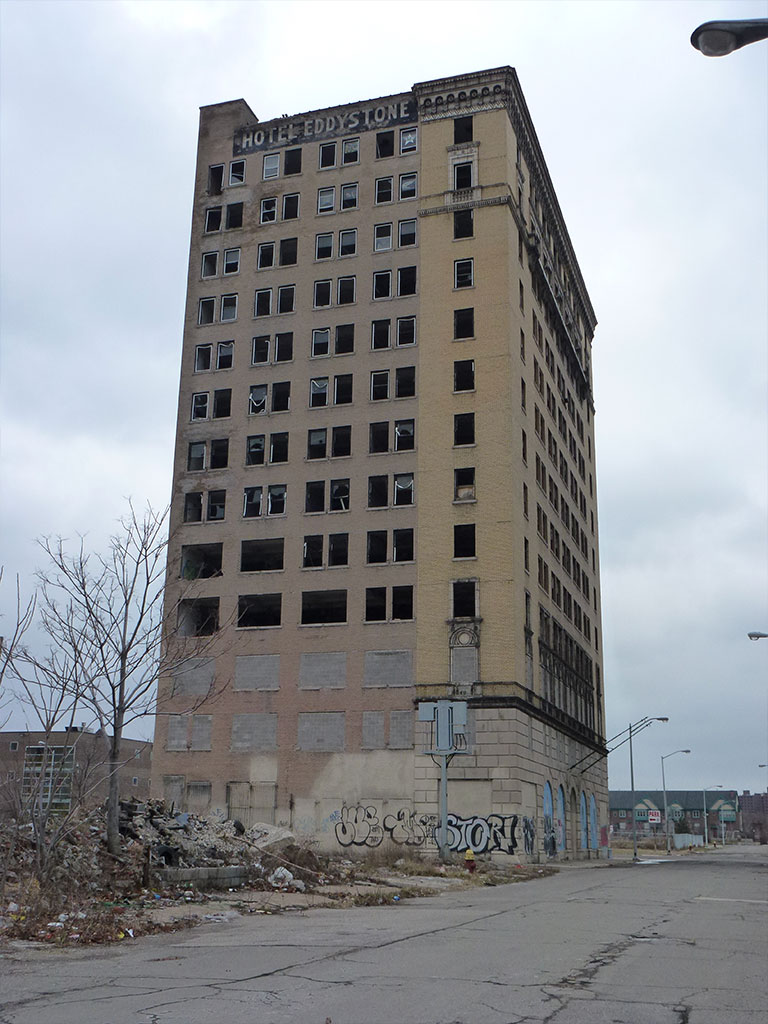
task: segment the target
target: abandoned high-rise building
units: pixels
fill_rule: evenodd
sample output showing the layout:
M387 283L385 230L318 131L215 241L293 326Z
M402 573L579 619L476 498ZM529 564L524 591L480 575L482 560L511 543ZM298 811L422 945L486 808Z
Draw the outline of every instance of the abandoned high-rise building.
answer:
M403 93L261 122L243 99L207 106L201 112L174 472L167 605L175 627L167 642L188 644L194 656L174 678L161 680L153 770L154 793L190 810L288 825L332 848L398 843L429 848L438 814L438 770L428 754L431 727L418 705L444 698L467 702L467 715L449 771L450 847L538 856L597 851L607 818L591 343L596 320L515 71L502 68L416 84Z

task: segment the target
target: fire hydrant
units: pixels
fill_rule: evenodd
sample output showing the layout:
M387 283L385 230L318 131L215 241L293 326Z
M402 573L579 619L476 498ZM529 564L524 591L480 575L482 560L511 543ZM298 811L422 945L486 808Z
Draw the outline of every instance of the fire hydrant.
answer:
M465 865L467 869L470 874L474 873L476 868L476 864L474 852L470 849L467 849L465 853Z

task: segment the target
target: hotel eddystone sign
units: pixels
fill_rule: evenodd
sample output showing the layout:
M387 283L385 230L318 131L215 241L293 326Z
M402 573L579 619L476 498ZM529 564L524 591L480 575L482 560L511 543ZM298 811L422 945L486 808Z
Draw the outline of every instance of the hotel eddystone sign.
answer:
M235 156L295 144L300 144L309 140L321 140L341 134L348 134L412 123L417 120L417 105L414 99L381 104L376 106L354 108L318 117L294 120L283 120L241 129L234 137L233 152Z

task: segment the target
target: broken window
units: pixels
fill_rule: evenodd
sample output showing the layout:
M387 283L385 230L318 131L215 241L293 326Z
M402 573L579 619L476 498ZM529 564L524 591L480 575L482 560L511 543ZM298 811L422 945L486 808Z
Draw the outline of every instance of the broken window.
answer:
M353 256L356 254L357 242L357 229L346 229L339 232L339 246L338 253L340 257Z
M213 418L225 418L230 416L231 412L231 389L219 389L214 391L213 396Z
M399 220L398 229L398 243L399 247L408 247L416 244L416 219Z
M323 308L331 305L332 283L330 280L314 281L314 295L313 304L315 308Z
M376 178L375 185L375 203L380 204L392 202L393 198L393 177Z
M281 266L295 265L297 262L297 254L298 238L288 238L280 240L280 252L279 261Z
M331 457L345 457L351 455L351 426L345 425L343 426L336 426L332 428L332 434Z
M460 339L470 338L474 337L474 308L454 309L454 339Z
M205 227L204 229L206 233L216 232L220 230L222 218L222 206L208 208L205 212Z
M386 475L368 476L368 508L374 508L387 507L388 503L388 479Z
M408 174L401 174L399 180L399 200L405 200L416 198L417 192L417 173L410 173Z
M397 346L406 346L415 344L416 317L403 317L397 319Z
M392 587L392 597L391 618L394 620L409 620L413 619L413 587L409 585L407 586L396 586Z
M475 443L475 420L474 413L466 413L454 415L454 446L471 445Z
M282 209L282 216L283 220L297 219L299 215L300 194L287 194L283 196Z
M412 505L414 502L414 477L412 473L407 474L394 474L394 506Z
M289 436L288 432L282 432L278 433L274 433L270 435L270 463L283 463L288 461Z
M215 319L215 306L216 300L212 297L208 297L199 299L198 318L198 325L208 325L213 323Z
M353 374L342 374L334 377L334 405L347 404L352 402Z
M301 624L317 624L340 623L346 622L347 616L347 590L327 590L329 591L302 592L302 601Z
M254 486L244 488L243 514L243 518L254 518L261 516L262 504L262 487L258 486Z
M277 382L272 385L272 399L271 412L288 411L290 407L290 382Z
M320 377L310 379L310 407L325 407L328 403L328 391L329 377Z
M355 183L341 185L341 210L356 209L358 205L358 183Z
M301 173L302 165L302 148L286 149L284 155L284 168L283 172L285 176L293 175Z
M223 520L225 516L226 490L220 489L208 491L208 498L207 519L210 521Z
M195 355L194 372L204 372L211 369L212 361L212 345L208 344L196 346Z
M386 587L370 587L366 589L365 622L386 621Z
M192 580L202 578L210 578L221 574L223 544L217 544L182 545L181 554L181 570L180 574L183 579Z
M397 529L393 530L393 561L400 562L413 561L414 557L414 530L410 529Z
M324 427L317 429L311 429L308 431L307 450L307 459L323 459L326 457L327 439L327 431Z
M229 182L230 186L234 185L243 184L245 180L246 164L245 160L230 161L229 178Z
M376 158L386 158L394 155L394 130L388 130L386 131L378 132L376 136Z
M252 364L267 363L269 360L269 336L257 336L252 339Z
M278 292L278 306L277 310L278 314L290 313L294 312L295 306L295 285L287 285L279 287Z
M336 327L335 336L335 354L348 354L354 352L354 324L343 324Z
M217 195L221 194L223 185L224 168L223 164L209 166L208 173L208 193L212 195Z
M206 446L205 442L191 442L188 446L187 471L199 471L205 469L205 462Z
M230 275L238 273L240 268L240 248L232 248L224 251L224 275Z
M453 122L454 134L454 144L461 144L473 141L473 119L472 115L468 115L455 118Z
M268 487L268 501L267 514L271 516L284 514L286 510L286 506L287 486L282 484L275 484Z
M245 572L268 571L282 570L284 566L284 538L269 538L268 539L246 540L241 542L241 558L240 571Z
M469 391L474 390L475 384L475 377L474 360L458 360L454 362L454 392Z
M321 169L334 167L336 163L336 142L329 142L327 143L321 143L319 147L319 166Z
M473 237L474 232L473 221L473 210L464 210L454 211L453 220L453 235L454 239L459 239Z
M293 332L283 332L275 335L275 350L274 359L275 363L291 361L293 357Z
M262 176L264 180L275 178L279 176L280 153L273 154L265 154L263 158L263 171Z
M234 341L227 341L217 343L217 354L216 369L219 370L231 368L233 364L234 345Z
M330 481L330 511L348 511L350 507L350 483L349 479L338 479Z
M415 366L398 367L395 372L395 398L401 398L413 397L416 393L415 384Z
M391 297L392 291L392 272L388 270L374 273L373 278L373 299L379 299Z
M187 492L184 497L184 522L198 522L202 521L202 492Z
M305 496L305 513L317 513L325 511L325 481L309 481L306 483Z
M318 568L322 567L323 561L323 539L322 535L309 535L304 537L303 546L303 559L302 564L304 568Z
M183 637L212 635L219 629L219 598L200 598L179 601L177 625L179 635Z
M246 438L246 466L263 465L265 460L265 435L251 435Z
M329 566L346 566L348 563L348 546L349 536L347 533L329 534L328 563Z
M473 579L472 581L453 581L452 588L453 617L476 617L476 583Z
M333 232L316 234L316 245L315 258L319 260L332 258L333 252Z
M475 524L456 524L454 527L454 547L453 558L474 558L476 555L476 540L475 542L476 531Z
M275 594L243 595L238 598L238 615L237 626L241 628L281 626L281 593Z
M228 204L226 208L226 229L234 229L242 227L243 221L243 213L244 203L240 203Z
M369 531L367 535L367 555L366 559L368 564L374 564L385 563L387 560L387 530L378 530L376 531Z
M355 286L356 278L353 276L339 278L337 284L337 302L339 305L355 303Z
M192 400L191 419L194 420L206 419L208 415L208 411L209 397L208 393L197 393L192 395Z
M389 370L383 370L381 371L372 371L370 377L370 396L372 401L385 400L389 398Z
M271 315L272 299L272 289L262 289L255 292L255 299L254 316L258 317Z
M390 348L390 336L391 320L374 320L372 323L372 335L371 346L374 350Z
M471 162L456 163L453 168L454 174L454 190L464 190L472 187L472 174L473 166Z
M275 242L263 242L258 245L257 256L257 269L268 269L274 267Z
M205 278L215 277L218 272L218 252L203 253L202 259L201 276Z
M228 456L229 438L213 439L210 444L210 467L212 470L226 468L228 464Z
M415 445L415 424L413 419L395 420L395 451L409 451L414 449Z
M404 154L415 151L417 147L417 128L413 127L400 129L400 153Z
M374 233L374 251L378 252L390 250L393 245L393 223L375 224Z
M342 164L350 164L359 162L360 150L360 142L359 138L345 139L342 144Z
M266 198L261 200L260 209L260 222L262 224L276 221L277 217L277 198Z
M250 386L249 401L249 415L258 415L266 412L267 385L262 384Z
M463 260L456 260L454 264L454 286L456 289L473 286L473 259L465 259Z
M388 422L376 422L369 424L369 453L384 453L388 452L388 442L389 426Z
M398 296L412 295L416 293L417 287L417 274L415 266L399 268L397 272L397 280Z
M335 187L331 186L318 189L317 196L317 212L320 214L333 212L335 205Z

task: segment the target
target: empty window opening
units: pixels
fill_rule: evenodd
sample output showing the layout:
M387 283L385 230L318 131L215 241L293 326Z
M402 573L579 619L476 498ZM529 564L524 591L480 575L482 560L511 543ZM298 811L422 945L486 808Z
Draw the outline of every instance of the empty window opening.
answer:
M225 418L231 416L231 389L220 389L214 391L213 400L213 418Z
M242 227L243 221L243 211L244 205L241 201L240 203L228 204L226 208L226 229L234 229Z
M214 577L221 574L223 544L217 543L182 546L181 555L181 578L189 580Z
M304 537L303 546L303 559L302 564L304 568L321 568L323 564L323 539L322 535L309 535Z
M454 391L457 392L474 390L475 386L475 371L474 360L459 360L454 362Z
M275 335L275 350L274 361L277 363L291 361L293 357L293 332L284 332Z
M325 512L325 481L307 481L305 491L305 512L310 513Z
M372 323L372 349L376 350L381 349L385 349L390 347L390 328L391 324L390 320L374 320Z
M354 324L341 324L336 327L335 336L335 351L336 355L347 354L354 352Z
M265 460L265 435L251 435L246 438L246 466L263 465Z
M279 626L281 622L281 594L242 595L238 599L238 617L237 624L240 628Z
M319 168L331 168L335 166L336 162L336 142L330 142L328 143L322 143L319 148Z
M278 306L277 310L278 314L292 313L295 308L295 285L281 286L278 290Z
M367 535L367 564L378 564L387 562L387 531L382 530L378 531L369 531Z
M203 497L202 492L189 492L185 494L184 505L184 522L198 522L202 521L202 501Z
M394 474L394 506L412 505L414 502L414 478L413 474Z
M373 454L378 453L385 453L389 450L388 446L389 422L376 422L369 424L369 453Z
M383 271L374 273L373 278L373 295L374 299L381 299L391 297L392 289L392 271Z
M406 346L415 344L416 322L416 317L405 317L397 319L397 346Z
M282 570L284 566L284 538L270 538L269 539L247 540L241 542L241 558L240 571L245 572L253 572Z
M454 165L454 190L461 190L472 188L472 172L473 168L471 162L462 162Z
M470 338L474 337L474 308L454 309L454 339L460 339Z
M243 518L252 518L259 517L262 512L262 486L244 487Z
M325 428L308 430L307 453L307 459L323 459L326 457L327 443L327 432Z
M287 149L284 154L284 176L293 175L301 173L302 165L302 152L301 148Z
M329 591L302 592L302 601L301 624L315 624L344 623L347 619L347 590L327 590Z
M205 464L206 446L205 442L191 442L188 447L187 471L200 471L205 469Z
M219 206L210 208L205 211L205 232L208 233L219 231L221 227L222 217L222 207Z
M476 557L476 529L475 524L460 524L454 525L454 558L472 558Z
M208 325L213 323L215 319L215 298L211 297L206 297L199 300L198 321L198 325Z
M401 398L413 397L416 393L415 372L415 366L398 367L395 372L395 398Z
M467 413L454 415L454 446L471 445L475 443L475 418L474 413Z
M369 622L386 621L386 587L368 587L365 593L365 621Z
M252 339L252 364L267 363L269 360L269 344L270 340L269 336L259 336Z
M287 238L280 241L280 252L279 261L281 266L295 265L297 261L298 238Z
M332 283L329 279L322 281L316 281L314 284L314 297L313 304L315 308L323 308L331 305Z
M204 372L210 370L212 365L212 344L198 345L195 350L195 361L194 368L195 372Z
M349 479L339 479L330 481L330 511L348 511L350 507L350 483Z
M394 131L391 130L387 131L378 132L376 136L376 158L384 158L393 156L395 151L395 140Z
M417 286L417 268L413 266L398 269L398 275L397 279L398 283L398 295L403 296L416 294Z
M288 461L289 432L281 432L279 433L274 433L270 435L270 463L282 463Z
M368 477L368 508L374 508L387 507L388 503L388 477L385 475L378 475Z
M413 586L394 586L392 589L392 603L391 616L393 620L409 620L413 619Z
M212 195L218 195L222 192L224 172L224 164L214 165L209 167L208 176L208 193Z
M218 252L212 252L210 253L204 253L202 259L201 275L203 278L214 277L218 274Z
M355 280L357 279L353 276L339 278L337 284L337 302L339 305L355 303Z
M395 420L395 451L409 451L414 449L415 445L415 422L412 418L405 420Z
M246 163L244 159L230 162L229 181L229 185L234 185L243 184L245 181Z
M473 117L470 115L459 117L454 119L453 125L454 129L454 144L457 145L473 141Z
M453 617L476 617L476 585L475 581L454 581L452 585L453 609Z
M300 194L288 194L283 197L282 210L282 214L283 220L297 219L299 216L299 210Z
M414 557L414 533L413 529L397 529L393 531L393 561L398 562L406 562L413 561Z
M257 252L257 269L268 269L274 267L275 245L273 242L265 242L259 244Z
M213 490L208 492L208 497L207 520L212 521L222 520L225 518L226 490Z
M453 239L472 238L474 233L473 222L473 210L465 210L455 211L453 217Z
M328 566L346 566L348 563L348 548L349 536L347 533L329 534L328 561Z
M179 601L178 610L178 634L183 637L196 636L205 636L214 634L219 629L219 598L200 598Z
M393 198L393 177L386 177L375 180L375 203L380 204L392 202Z
M222 439L212 439L210 445L210 469L219 469L226 468L228 463L229 439L224 438Z
M341 375L336 375L334 379L334 404L338 405L345 404L349 404L352 402L353 374L343 374Z
M389 370L375 371L371 372L370 396L372 401L385 400L389 398Z
M271 408L272 412L288 411L290 407L290 381L285 382L277 382L272 385L272 403Z
M331 457L345 457L351 455L351 436L352 428L348 425L338 426L332 428Z
M454 500L459 501L464 501L475 500L475 467L466 467L454 469Z

